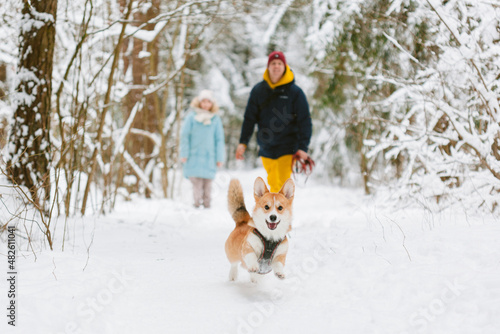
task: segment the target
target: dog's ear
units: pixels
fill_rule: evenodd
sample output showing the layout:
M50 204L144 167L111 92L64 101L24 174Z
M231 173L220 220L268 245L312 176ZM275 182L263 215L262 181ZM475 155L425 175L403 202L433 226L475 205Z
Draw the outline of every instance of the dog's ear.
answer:
M255 198L259 198L263 196L265 194L269 192L269 191L264 181L261 177L257 177L254 184L254 194Z
M295 186L293 181L290 177L284 184L279 192L280 193L286 197L287 199L292 200L294 196Z

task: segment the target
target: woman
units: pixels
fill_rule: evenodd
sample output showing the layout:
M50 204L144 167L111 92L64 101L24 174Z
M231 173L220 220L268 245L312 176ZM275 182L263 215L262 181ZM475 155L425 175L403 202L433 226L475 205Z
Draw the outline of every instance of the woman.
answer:
M211 183L215 176L217 167L223 166L225 149L224 138L224 134L221 117L217 114L218 107L211 91L207 90L202 90L198 96L190 103L191 109L184 121L181 132L180 159L183 164L184 176L190 179L193 185L194 206L198 208L202 205L206 208L210 208L211 204Z

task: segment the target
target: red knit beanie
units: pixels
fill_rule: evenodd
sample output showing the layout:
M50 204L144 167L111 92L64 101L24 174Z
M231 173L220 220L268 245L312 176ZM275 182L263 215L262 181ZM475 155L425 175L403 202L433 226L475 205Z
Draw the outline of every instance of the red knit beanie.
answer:
M269 55L267 67L269 67L270 62L275 59L278 59L281 60L284 64L286 68L287 63L286 62L285 56L282 52L278 51L274 51Z

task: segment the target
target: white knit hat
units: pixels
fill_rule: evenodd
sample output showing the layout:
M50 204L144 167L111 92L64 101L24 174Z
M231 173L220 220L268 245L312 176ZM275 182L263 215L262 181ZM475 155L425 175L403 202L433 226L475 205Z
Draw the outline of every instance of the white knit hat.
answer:
M212 102L213 104L215 101L212 91L208 90L203 90L199 93L198 98L200 102L205 99L206 99Z

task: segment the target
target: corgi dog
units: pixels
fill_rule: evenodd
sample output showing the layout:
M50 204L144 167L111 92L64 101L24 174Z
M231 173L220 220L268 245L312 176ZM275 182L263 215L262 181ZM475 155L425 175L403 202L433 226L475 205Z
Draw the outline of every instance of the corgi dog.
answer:
M225 251L231 266L229 277L230 282L236 280L238 273L238 266L241 262L242 267L249 271L253 282L257 281L258 274L266 274L273 270L277 278L285 279L284 268L288 245L286 234L291 231L292 215L292 205L294 197L295 186L292 178L286 181L278 193L271 193L262 178L258 177L255 181L254 188L255 207L251 217L245 206L243 192L240 182L235 179L231 179L228 191L228 210L237 225L229 236L225 244Z

